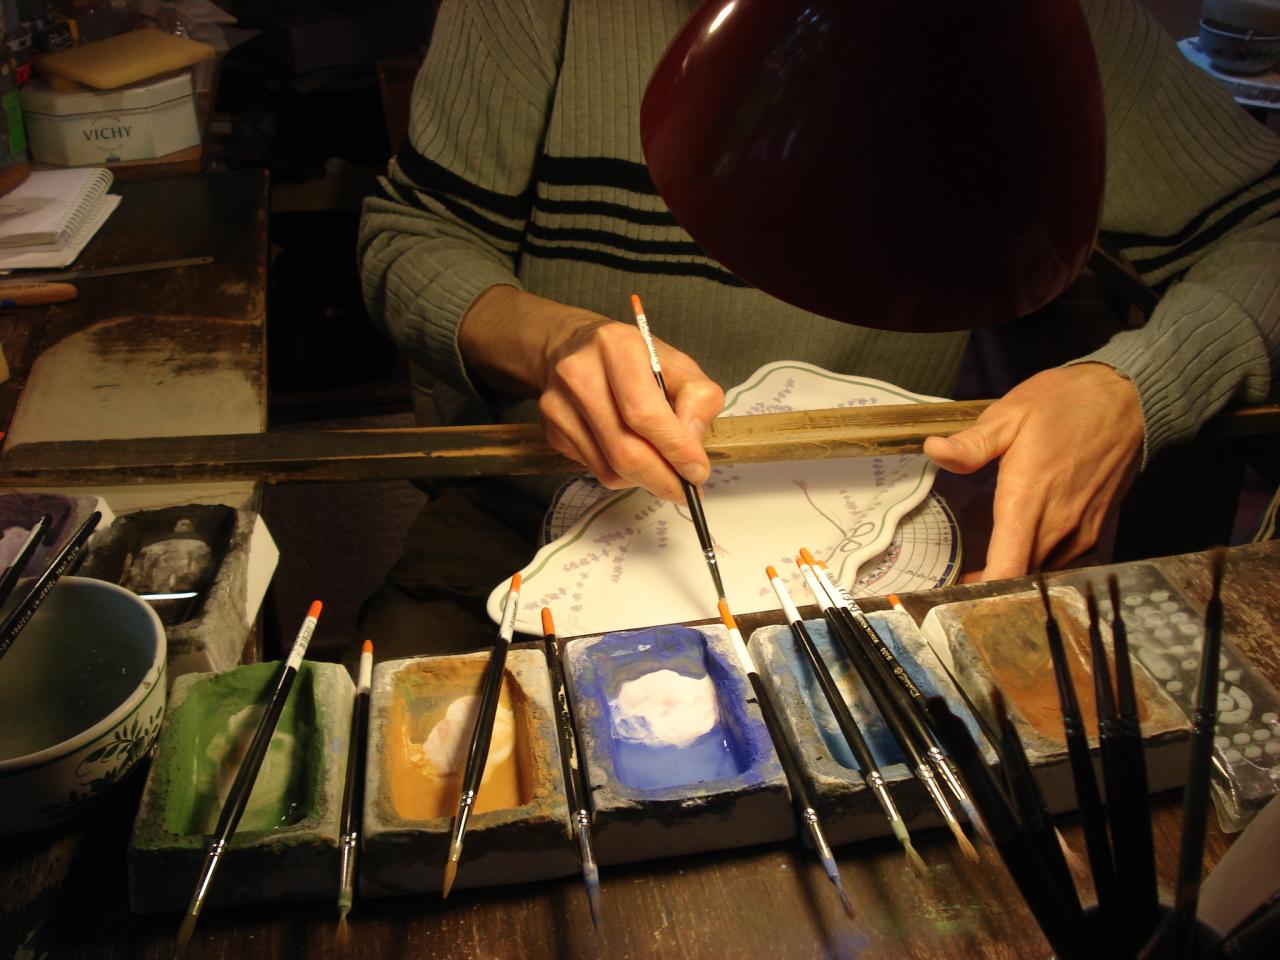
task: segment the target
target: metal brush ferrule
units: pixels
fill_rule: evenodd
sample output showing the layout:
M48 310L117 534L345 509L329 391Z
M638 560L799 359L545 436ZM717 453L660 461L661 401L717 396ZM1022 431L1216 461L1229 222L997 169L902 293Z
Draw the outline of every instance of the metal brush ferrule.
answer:
M877 771L866 776L866 781L877 797L884 813L891 822L900 821L901 817L890 795L882 775Z
M344 891L353 889L355 880L355 874L359 834L353 830L340 838L340 890Z

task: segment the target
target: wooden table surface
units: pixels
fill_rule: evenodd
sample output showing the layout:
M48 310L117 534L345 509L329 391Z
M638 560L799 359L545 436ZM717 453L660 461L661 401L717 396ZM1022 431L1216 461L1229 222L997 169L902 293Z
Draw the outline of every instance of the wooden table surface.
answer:
M204 256L215 258L210 265L75 280L79 299L46 307L25 307L0 317L0 341L11 370L10 380L0 386L0 429L7 429L29 372L39 354L67 337L104 320L133 317L183 317L190 321L190 350L195 354L212 349L206 320L237 320L251 328L258 342L250 356L265 397L265 367L267 243L267 178L264 171L255 170L116 183L110 189L123 200L69 270L117 266ZM21 270L1 279L21 280ZM217 335L232 335L226 327L218 327Z
M476 891L460 890L444 903L437 895L357 902L343 934L337 929L331 904L319 903L208 911L202 918L187 956L194 958L351 957L483 958L498 957L722 958L905 957L1046 957L1050 950L996 855L980 845L981 864L966 863L944 830L916 833L918 847L930 866L927 878L914 877L891 839L853 844L836 851L858 914L856 922L845 920L818 865L798 842L602 870L604 934L594 936L579 879ZM76 823L41 834L0 839L0 956L115 958L171 956L178 917L130 917L125 892L125 849L142 779L138 776ZM1280 684L1280 540L1230 550L1224 592L1227 634L1273 684ZM1170 792L1154 799L1154 824L1162 895L1171 895L1179 835L1179 794ZM1203 605L1209 589L1205 556L1194 554L1153 561L1192 604ZM967 594L973 588L957 587L905 598L917 618L931 605ZM1215 864L1230 843L1211 815L1205 864ZM1059 819L1072 846L1084 855L1074 816ZM743 617L747 630L766 620Z

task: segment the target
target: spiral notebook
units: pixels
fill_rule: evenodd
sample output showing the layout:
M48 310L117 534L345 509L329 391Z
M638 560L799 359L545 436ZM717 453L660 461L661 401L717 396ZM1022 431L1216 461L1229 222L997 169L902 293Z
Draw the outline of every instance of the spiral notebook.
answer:
M0 199L0 248L31 247L64 247L96 210L112 181L112 173L104 168L91 167L33 171L23 183Z

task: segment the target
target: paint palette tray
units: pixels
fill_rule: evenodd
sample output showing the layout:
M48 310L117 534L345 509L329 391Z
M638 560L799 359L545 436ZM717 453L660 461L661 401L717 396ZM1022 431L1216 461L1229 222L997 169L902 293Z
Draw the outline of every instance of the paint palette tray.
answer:
M795 821L784 777L747 678L740 669L723 626L667 626L574 639L564 646L566 675L583 752L594 814L592 830L598 861L603 864L631 862L781 840L795 834Z
M441 887L452 821L457 808L461 778L489 652L452 656L409 658L378 663L373 675L359 887L362 896L379 896L438 891ZM546 663L541 650L512 649L507 656L504 682L487 765L468 829L455 887L474 887L515 883L574 874L578 869L576 849L571 840Z
M891 834L876 798L864 782L814 674L787 625L759 627L748 641L789 741L795 746L802 769L813 789L830 843L838 844ZM822 619L804 622L850 708L908 828L941 826L941 818L894 740L857 673ZM945 677L926 665L932 659L911 617L902 611L869 613L871 623L926 696L942 695L955 715L964 718L977 743L982 744L977 726Z
M935 653L943 660L980 709L987 710L987 692L993 685L1001 688L1051 813L1076 807L1057 691L1044 626L1043 606L1038 592L1029 591L944 604L931 609L920 628ZM1169 695L1143 668L1133 672L1143 734L1149 790L1154 793L1181 786L1185 780L1190 728L1187 717ZM1059 625L1100 783L1101 769L1095 700L1090 662L1087 611L1084 596L1076 587L1055 585L1049 590L1055 617ZM1110 648L1109 614L1101 611L1103 642Z
M209 905L247 904L337 897L338 835L354 688L347 671L341 665L306 661L298 673L242 818L209 892ZM190 674L175 681L128 850L130 904L135 912L182 911L187 905L225 796L260 717L278 669L277 662L246 665L221 674Z
M258 514L221 505L191 504L122 514L96 538L80 574L120 584L138 594L158 597L150 601L165 625L170 678L186 673L228 670L238 664L265 586L262 566L268 578L275 564L276 549Z

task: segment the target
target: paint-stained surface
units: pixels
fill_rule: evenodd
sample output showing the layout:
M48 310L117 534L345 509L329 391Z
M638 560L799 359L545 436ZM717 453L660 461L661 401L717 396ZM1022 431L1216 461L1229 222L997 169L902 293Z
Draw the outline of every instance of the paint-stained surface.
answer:
M440 768L462 769L471 734L470 703L480 692L489 652L450 656L405 658L376 664L371 695L359 890L366 897L439 891L460 789L460 777L439 777ZM508 652L500 711L507 710L495 723L490 755L494 762L468 826L456 884L457 888L516 883L574 873L578 867L563 784L548 672L542 651L516 647Z
M613 633L568 642L564 651L566 673L582 744L588 784L592 794L596 850L600 863L616 863L784 839L796 831L783 775L748 681L730 647L726 631L718 625L694 628L676 625Z
M394 814L409 821L452 816L457 808L465 765L480 701L478 693L470 692L484 672L471 661L451 664L428 663L401 673L399 684L392 690L383 740L384 775ZM521 806L531 799L528 778L520 775L530 763L528 737L519 731L527 718L520 699L508 675L504 675L485 768L473 810L475 814Z
M211 904L273 902L336 896L337 887L337 839L354 689L348 672L338 664L304 661L297 675L245 813L220 867L209 896ZM137 913L176 910L187 905L210 832L244 747L273 688L279 664L272 662L242 666L220 674L190 674L176 679L136 821L128 855L130 904Z

